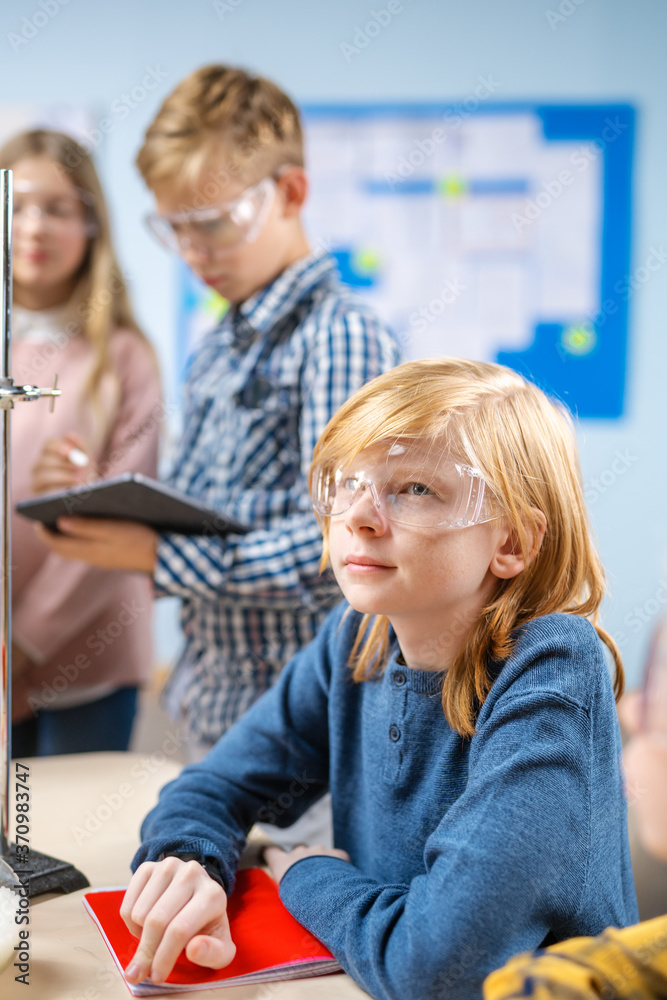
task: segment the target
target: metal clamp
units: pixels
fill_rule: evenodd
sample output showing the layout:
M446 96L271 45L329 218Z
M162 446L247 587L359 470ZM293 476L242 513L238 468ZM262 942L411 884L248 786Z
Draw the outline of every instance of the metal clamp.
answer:
M12 378L0 379L0 409L12 409L15 401L34 401L43 397L51 397L50 411L52 412L56 397L61 395L61 390L56 388L57 376L52 388L42 388L31 385L14 385Z

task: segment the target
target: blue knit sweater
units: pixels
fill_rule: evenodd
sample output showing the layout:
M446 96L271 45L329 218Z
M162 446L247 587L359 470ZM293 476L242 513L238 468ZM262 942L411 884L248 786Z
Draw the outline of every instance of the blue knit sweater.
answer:
M352 681L347 661L361 616L342 605L330 615L314 642L290 662L276 683L197 765L188 766L165 790L142 826L143 843L132 864L156 859L165 851L194 852L217 860L229 890L248 829L257 818L287 826L329 787L333 799L335 845L350 853L352 864L329 857L305 858L289 868L279 887L285 906L331 950L345 970L373 996L385 1000L471 1000L480 996L483 978L517 952L571 936L599 934L607 925L624 926L638 920L628 847L619 735L612 690L599 639L588 620L560 613L535 620L518 631L514 653L502 666L478 717L476 736L464 741L444 720L440 698L441 676L403 666L396 642L384 674L361 684Z

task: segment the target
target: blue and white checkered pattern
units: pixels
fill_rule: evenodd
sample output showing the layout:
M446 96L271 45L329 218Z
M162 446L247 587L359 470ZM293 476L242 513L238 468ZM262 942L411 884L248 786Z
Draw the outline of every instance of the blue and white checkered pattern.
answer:
M198 744L211 745L273 682L285 662L312 639L328 611L341 597L330 571L320 576L321 536L307 493L307 476L314 445L331 416L360 385L399 363L398 343L369 308L339 282L333 258L317 253L303 258L238 308L231 309L221 324L198 347L188 374L183 438L169 483L208 506L251 524L255 530L243 537L161 535L155 579L157 593L183 598L181 621L187 643L167 691L167 703Z

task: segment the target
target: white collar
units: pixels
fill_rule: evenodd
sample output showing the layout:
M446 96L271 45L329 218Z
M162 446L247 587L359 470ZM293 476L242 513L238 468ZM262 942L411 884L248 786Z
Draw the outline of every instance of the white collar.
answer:
M42 310L31 310L19 305L14 305L12 311L12 338L22 342L33 343L59 342L66 327L68 319L68 305Z

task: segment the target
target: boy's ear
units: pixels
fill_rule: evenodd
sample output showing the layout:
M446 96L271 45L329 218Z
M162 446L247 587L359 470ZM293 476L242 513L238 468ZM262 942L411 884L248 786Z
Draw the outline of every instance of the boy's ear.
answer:
M518 533L513 526L507 525L506 531L491 559L489 569L498 579L510 579L515 577L533 561L540 549L546 530L546 518L542 511L532 508L534 521L524 524L528 543L528 554L524 557L521 548Z
M305 170L297 166L289 166L281 173L277 180L278 193L282 198L284 217L298 216L306 200L309 186Z

